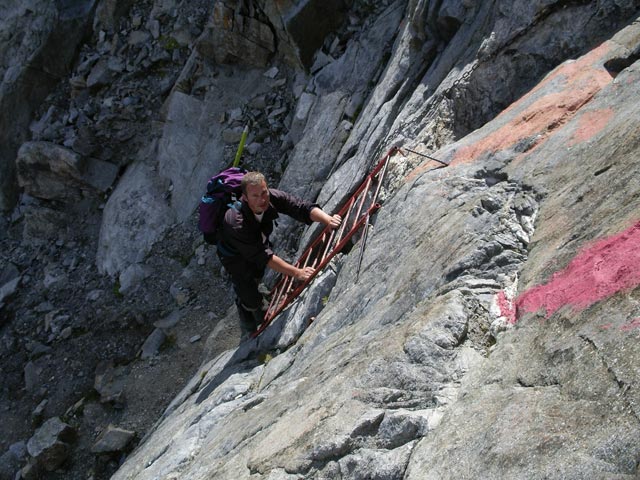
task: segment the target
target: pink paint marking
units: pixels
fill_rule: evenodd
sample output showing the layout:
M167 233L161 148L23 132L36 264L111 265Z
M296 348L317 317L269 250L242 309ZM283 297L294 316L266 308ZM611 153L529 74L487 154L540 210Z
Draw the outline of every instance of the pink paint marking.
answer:
M512 300L507 297L504 291L498 292L496 300L501 316L505 317L509 323L514 324L516 321L516 312L514 304Z
M624 332L628 332L634 329L640 328L640 318L636 318L630 322L620 327L620 330Z
M582 310L595 303L611 296L618 292L628 290L640 285L640 221L630 228L614 236L601 240L579 252L565 269L554 274L548 282L525 291L515 301L515 314L510 317L514 322L524 314L544 309L547 318L564 306L569 306L578 311ZM640 325L632 322L627 328L636 328ZM508 314L513 307L507 306L504 311Z
M608 324L604 324L599 326L598 328L602 330L608 330L614 325L610 323Z
M484 154L503 150L512 146L523 139L537 136L536 146L545 141L553 131L566 123L606 85L613 79L603 66L603 60L612 47L606 42L577 60L560 65L529 93L503 111L497 118L511 118L506 124L473 144L461 147L454 155L451 164L470 162ZM532 101L534 94L559 77L564 81L556 88L559 90Z
M613 47L613 43L605 42L579 59L562 64L546 77L530 92L506 108L497 118L502 120L504 124L496 130L487 133L472 144L461 146L454 154L450 161L451 165L470 162L485 154L491 154L511 147L524 139L537 138L530 151L537 147L547 140L553 131L565 124L606 85L613 79L603 65ZM436 165L431 160L418 166L405 177L405 182L409 182L422 173ZM554 92L537 98L536 94L553 82L558 82ZM586 130L576 133L575 141L582 141L581 135L588 135L590 131ZM604 128L605 124L598 124L598 128Z
M597 111L591 111L586 113L579 118L577 128L568 144L569 147L589 140L604 129L614 115L614 111L609 108Z

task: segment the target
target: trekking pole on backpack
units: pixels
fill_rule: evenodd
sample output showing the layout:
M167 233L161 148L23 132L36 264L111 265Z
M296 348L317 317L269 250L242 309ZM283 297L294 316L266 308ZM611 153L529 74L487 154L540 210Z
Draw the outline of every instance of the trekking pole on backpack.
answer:
M238 167L248 133L249 129L247 124L242 133L239 146L234 160L232 166L225 169L211 177L207 185L206 192L201 198L199 206L199 220L198 224L199 230L203 233L205 242L216 245L220 248L218 241L219 232L223 221L224 215L229 206L241 197L241 181L243 177L247 172L244 168Z
M238 167L240 160L244 147L246 139L248 134L249 128L248 123L243 130L241 137L240 142L234 161L232 165L234 167Z

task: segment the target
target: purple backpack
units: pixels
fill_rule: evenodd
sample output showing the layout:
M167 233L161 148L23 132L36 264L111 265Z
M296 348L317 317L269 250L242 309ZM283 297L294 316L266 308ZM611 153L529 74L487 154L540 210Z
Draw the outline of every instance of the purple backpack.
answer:
M237 167L231 167L222 171L211 178L207 185L206 194L202 196L199 207L199 221L198 225L199 229L203 234L204 238L207 243L216 244L218 240L218 233L222 224L225 212L235 200L239 199L242 193L241 188L241 180L247 172L245 169Z

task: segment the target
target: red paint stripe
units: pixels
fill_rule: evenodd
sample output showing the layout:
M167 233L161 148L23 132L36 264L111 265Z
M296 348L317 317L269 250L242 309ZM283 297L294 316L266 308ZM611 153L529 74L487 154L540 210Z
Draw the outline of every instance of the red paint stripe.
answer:
M578 312L597 302L609 297L621 291L632 289L640 284L640 221L630 228L616 235L599 241L591 246L581 250L565 269L554 274L548 282L525 291L515 300L515 311L502 292L498 296L498 303L503 315L513 323L524 314L544 309L548 318L562 307L569 306ZM628 329L636 328L640 325L632 322Z

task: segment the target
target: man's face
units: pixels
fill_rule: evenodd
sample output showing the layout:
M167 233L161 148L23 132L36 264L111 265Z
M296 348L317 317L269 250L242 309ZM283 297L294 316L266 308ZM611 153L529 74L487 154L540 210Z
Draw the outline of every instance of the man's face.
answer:
M246 202L253 213L258 215L264 212L268 208L269 202L269 191L266 182L262 181L261 184L255 185L247 184L246 192L242 197L244 202Z

